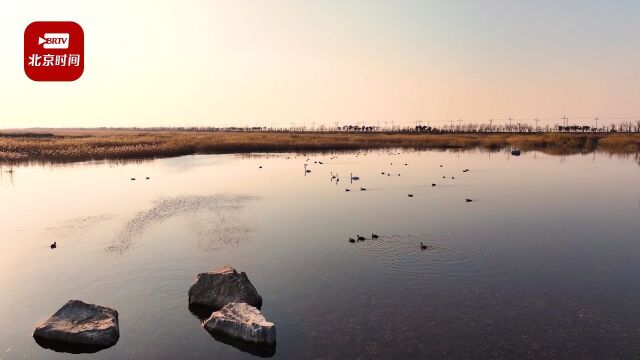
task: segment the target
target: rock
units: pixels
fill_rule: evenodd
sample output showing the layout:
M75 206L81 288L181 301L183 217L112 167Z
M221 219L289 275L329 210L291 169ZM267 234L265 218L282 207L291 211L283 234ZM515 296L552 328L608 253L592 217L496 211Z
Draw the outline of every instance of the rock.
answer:
M196 281L189 290L189 304L194 305L207 306L215 309L219 309L230 303L246 303L255 307L260 308L263 300L244 272L239 273L232 267L227 265L211 272L198 274Z
M106 348L115 345L119 338L118 312L112 309L92 304L87 304L79 300L70 300L47 320L35 329L33 335L36 340L44 340L48 342L56 342L93 347Z
M273 323L266 321L264 317L257 308L245 303L229 303L219 310L212 313L210 318L204 321L203 325L208 331L220 333L252 343L275 344L276 340L276 329Z

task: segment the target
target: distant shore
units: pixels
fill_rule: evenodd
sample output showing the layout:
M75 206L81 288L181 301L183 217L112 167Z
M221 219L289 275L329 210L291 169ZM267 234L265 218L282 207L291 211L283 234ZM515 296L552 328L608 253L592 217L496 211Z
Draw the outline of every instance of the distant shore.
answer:
M640 133L463 133L447 132L443 133L327 132L226 132L220 131L210 132L134 130L71 130L39 129L35 130L0 130L0 163L5 164L75 162L93 160L112 160L149 159L194 154L239 153L254 152L319 151L395 148L428 149L467 149L478 148L498 151L505 148L517 147L524 151L535 150L553 154L566 154L592 152L596 150L619 154L640 152Z

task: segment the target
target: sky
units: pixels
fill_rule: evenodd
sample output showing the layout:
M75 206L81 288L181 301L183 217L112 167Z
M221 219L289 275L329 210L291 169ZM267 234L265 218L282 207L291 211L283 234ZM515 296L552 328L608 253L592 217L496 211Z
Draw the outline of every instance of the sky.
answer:
M147 1L28 0L3 4L0 14L0 33L3 37L0 60L0 128L52 127L195 126L308 126L362 123L369 125L414 125L419 120L432 125L443 125L457 119L477 123L493 119L495 124L509 117L517 119L541 118L541 125L554 122L566 114L572 122L590 124L596 115L605 121L640 118L640 2L634 0L600 1L578 0L501 1L497 0L439 1L321 0ZM78 22L85 32L85 70L81 78L73 82L33 82L23 72L23 33L29 22L53 20Z

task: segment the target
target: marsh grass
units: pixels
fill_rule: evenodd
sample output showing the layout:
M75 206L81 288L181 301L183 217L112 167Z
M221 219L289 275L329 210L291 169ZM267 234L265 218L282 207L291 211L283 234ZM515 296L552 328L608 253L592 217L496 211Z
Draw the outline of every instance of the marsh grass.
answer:
M49 130L41 132L22 133L18 131L7 131L0 133L0 163L13 164L32 162L71 162L93 160L111 160L144 159L195 154L259 152L348 150L386 148L442 149L458 148L463 149L477 148L498 149L513 146L526 150L536 150L554 154L566 154L586 152L597 150L613 153L632 153L640 151L640 134L634 133L547 133L525 134L501 133L450 133L446 134L378 133L260 132L213 132L145 131L83 130Z

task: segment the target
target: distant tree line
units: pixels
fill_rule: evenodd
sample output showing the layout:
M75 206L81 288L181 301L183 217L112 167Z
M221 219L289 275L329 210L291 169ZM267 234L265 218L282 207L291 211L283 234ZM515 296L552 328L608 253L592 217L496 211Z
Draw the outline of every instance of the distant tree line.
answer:
M135 127L109 128L103 127L98 129L109 130L133 130L156 131L227 132L343 132L366 133L382 132L387 133L515 133L557 132L562 133L591 133L640 132L640 120L626 121L599 126L561 124L538 126L521 122L499 124L487 123L462 123L447 125L439 127L427 125L382 127L378 126L356 125L347 125L330 127L323 125L316 127L309 128L305 126L276 127L258 126L248 126L242 127L236 126L214 127L162 127L140 128Z

